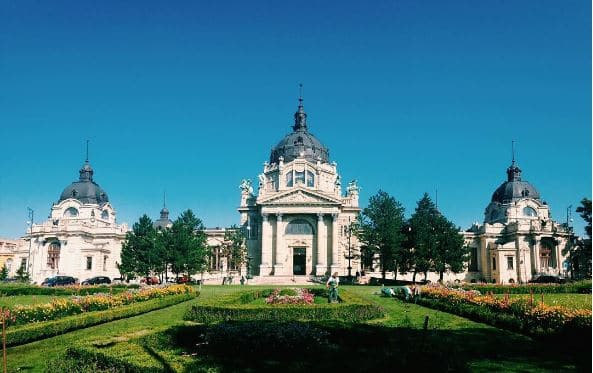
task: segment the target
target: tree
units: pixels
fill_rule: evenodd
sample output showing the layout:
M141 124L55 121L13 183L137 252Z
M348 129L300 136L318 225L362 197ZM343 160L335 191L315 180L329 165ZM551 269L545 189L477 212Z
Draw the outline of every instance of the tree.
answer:
M126 234L126 238L122 246L121 257L121 263L118 270L127 277L134 277L138 275L147 276L159 265L158 255L156 243L156 231L150 218L145 213L136 224L134 223L132 231Z
M28 283L30 281L29 274L26 269L26 266L24 265L22 266L20 266L18 270L16 272L16 277L17 281L22 282Z
M436 244L433 261L434 265L434 270L439 273L439 278L442 282L444 272L448 270L454 273L458 273L463 271L469 258L469 248L464 245L464 237L459 233L460 229L442 215L440 213L436 218L435 226Z
M1 270L0 271L0 280L6 280L8 277L8 269L5 264L4 264Z
M226 257L227 255L227 260L229 267L239 268L239 275L241 275L241 266L245 263L247 255L247 251L245 243L245 236L243 232L240 228L234 225L225 231L224 243L225 241L224 253Z
M207 249L206 236L204 232L204 227L200 219L195 216L192 211L188 209L182 213L180 217L174 222L171 228L171 247L174 249L170 256L172 269L176 274L183 273L190 276L205 269Z
M427 193L417 202L417 207L409 222L408 243L410 249L409 266L414 269L413 282L417 273L423 273L426 279L427 271L438 271L441 282L445 271L449 270L455 273L463 271L469 255L469 250L464 244L464 240L457 227L439 212Z
M379 254L383 281L385 279L387 271L393 271L397 272L398 265L398 261L401 257L402 251L402 243L405 237L402 232L402 228L404 224L404 209L402 205L386 192L379 190L377 194L373 196L369 199L369 206L363 209L362 216L360 223L360 229L356 231L361 241L370 249Z
M433 224L436 218L439 214L437 208L426 192L422 198L418 202L414 213L409 220L409 232L408 243L410 250L409 264L414 271L413 280L415 282L417 273L423 273L426 279L427 272L433 267L432 257L434 257L437 244L437 238Z
M578 278L591 278L592 272L592 240L592 204L591 200L587 198L583 198L581 201L581 206L577 207L576 212L580 214L587 224L585 227L586 238L577 240L576 245L572 248L571 255L571 260L575 277Z

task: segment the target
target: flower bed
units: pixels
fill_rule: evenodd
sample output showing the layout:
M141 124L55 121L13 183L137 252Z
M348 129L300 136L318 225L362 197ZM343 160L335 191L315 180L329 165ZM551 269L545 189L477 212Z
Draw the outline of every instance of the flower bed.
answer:
M265 300L266 304L281 304L304 305L309 305L314 303L314 295L305 288L288 288L284 289L275 289Z
M459 287L465 290L477 290L483 293L506 294L552 293L580 293L582 294L591 293L592 289L592 284L591 280L583 280L585 281L572 282L561 284L511 284L507 285L495 284L466 284L454 287Z
M102 285L94 285L90 286L74 285L50 287L41 286L26 284L0 284L0 295L4 296L27 295L53 295L57 296L66 295L84 295L109 292L111 293L124 291L130 289L135 289L139 288L139 285L133 284L114 284L108 286Z
M174 285L169 287L157 288L149 288L137 290L132 290L117 294L98 294L82 296L74 296L69 299L53 299L50 303L46 304L22 306L18 305L12 308L6 309L6 320L8 325L20 325L51 320L67 316L88 312L105 310L121 306L152 299L181 294L192 294L196 292L191 287L184 285Z
M507 296L503 298L498 298L491 295L483 295L475 290L452 289L438 286L427 286L422 288L422 297L418 303L427 306L440 309L494 325L536 336L541 335L555 335L586 331L590 337L592 312L588 310L576 310L561 306L552 306L526 299L512 299Z

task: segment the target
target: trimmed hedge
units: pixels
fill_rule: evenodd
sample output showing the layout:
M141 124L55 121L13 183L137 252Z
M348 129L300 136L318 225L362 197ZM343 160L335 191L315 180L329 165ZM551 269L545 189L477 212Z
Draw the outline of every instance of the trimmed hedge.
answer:
M476 290L483 294L489 293L498 294L528 294L532 292L536 294L545 293L572 293L587 294L592 292L592 280L586 280L584 281L573 282L562 284L534 284L512 285L477 284L465 284L461 286L453 286L456 287L460 287L465 290Z
M66 317L56 320L46 322L34 323L18 327L7 328L7 346L13 346L31 342L37 340L51 337L71 331L119 319L130 317L147 312L163 308L189 300L196 296L192 294L183 294L150 300L108 310L92 312Z
M98 285L92 286L77 286L79 285L60 287L45 287L33 285L21 284L5 284L0 286L0 296L36 295L53 295L57 296L66 295L87 295L99 293L108 293L111 291L118 293L130 289L135 289L139 288L139 285L120 285L102 286Z
M326 320L335 319L347 322L356 322L383 317L384 313L381 307L367 302L356 296L344 290L340 291L341 304L316 304L304 306L300 305L254 305L249 303L258 298L264 297L274 289L266 289L239 293L220 298L212 302L192 306L184 316L185 320L203 323L214 323L222 321L249 321L262 320L285 321L297 320L304 321ZM326 289L308 288L315 295L326 292Z

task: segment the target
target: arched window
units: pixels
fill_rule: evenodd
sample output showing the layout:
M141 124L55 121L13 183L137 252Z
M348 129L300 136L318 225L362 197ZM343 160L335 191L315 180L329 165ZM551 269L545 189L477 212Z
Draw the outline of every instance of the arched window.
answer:
M109 218L109 212L107 210L103 210L101 214L101 218L105 220L108 220Z
M295 182L297 185L300 184L305 184L305 172L303 171L295 171Z
M314 176L313 172L309 171L307 171L307 178L306 183L307 181L307 187L314 187Z
M50 244L48 248L47 264L48 268L53 269L57 269L59 264L60 252L60 243L56 241L55 241L51 243Z
M293 174L291 169L286 175L286 186L288 187L292 187L293 185Z
M313 234L313 227L306 221L301 219L297 219L292 221L287 225L285 233L287 234L304 235L309 235Z
M528 206L523 208L523 214L524 216L533 217L537 217L537 211L531 207Z
M64 211L64 216L67 217L77 217L78 215L78 211L76 208L72 207L69 208Z

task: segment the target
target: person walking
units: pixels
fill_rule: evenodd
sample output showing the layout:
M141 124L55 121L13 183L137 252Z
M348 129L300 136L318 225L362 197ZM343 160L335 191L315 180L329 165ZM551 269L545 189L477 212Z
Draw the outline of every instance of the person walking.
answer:
M339 279L338 272L334 272L329 278L326 283L326 288L328 288L328 303L338 303L338 291Z

